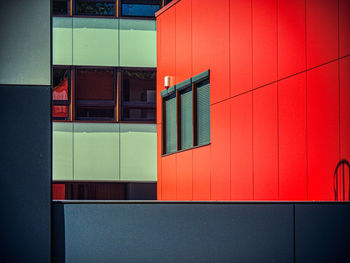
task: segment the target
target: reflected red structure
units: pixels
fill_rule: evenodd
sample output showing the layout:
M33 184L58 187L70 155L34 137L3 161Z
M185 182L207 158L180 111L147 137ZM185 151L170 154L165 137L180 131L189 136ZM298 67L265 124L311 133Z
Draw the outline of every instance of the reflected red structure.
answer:
M53 101L68 101L68 79L66 76L58 85L53 88ZM68 106L62 105L53 105L52 108L52 116L55 117L67 118L68 116Z
M333 177L336 168L341 159L350 160L350 16L350 2L346 0L251 0L224 0L220 1L200 0L179 0L171 3L157 13L157 97L158 153L158 200L335 200ZM209 145L165 155L162 152L163 125L161 92L164 88L164 76L170 76L173 85L210 69L210 105L211 141Z

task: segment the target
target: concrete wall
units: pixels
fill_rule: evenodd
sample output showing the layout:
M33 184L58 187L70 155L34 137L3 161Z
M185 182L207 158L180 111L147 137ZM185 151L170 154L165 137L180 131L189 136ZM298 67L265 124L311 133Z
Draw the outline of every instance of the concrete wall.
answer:
M350 253L348 249L350 245L349 233L350 203L311 203L307 204L279 203L163 203L159 202L137 203L63 203L55 202L54 207L55 228L54 251L56 262L283 262L287 263L318 262L350 262Z
M119 181L157 181L156 172L156 124L134 124L100 123L79 123L53 122L53 180L95 180L102 181L106 180Z
M1 187L0 196L1 215L0 220L0 262L50 262L51 254L51 124L50 116L51 112L50 100L51 88L50 33L51 29L50 20L50 0L14 0L12 1L1 1L0 6L0 64L0 121L1 125L0 134L0 143L1 147L0 156L0 183Z

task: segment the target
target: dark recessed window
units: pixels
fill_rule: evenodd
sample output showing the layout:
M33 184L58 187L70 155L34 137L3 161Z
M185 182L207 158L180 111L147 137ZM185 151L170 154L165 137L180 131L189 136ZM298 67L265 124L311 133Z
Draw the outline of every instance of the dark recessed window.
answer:
M193 95L192 91L192 87L190 86L179 93L180 103L180 110L181 114L179 119L180 123L179 125L180 129L181 138L180 149L187 149L193 147L193 106L192 99L193 101L192 95Z
M75 10L74 14L76 15L97 16L114 16L115 14L115 0L102 0L104 1L98 0L75 0Z
M107 120L111 121L115 119L115 84L114 69L76 69L76 119L81 120Z
M124 16L129 16L150 17L154 17L156 12L161 8L162 1L158 1L134 0L122 0L121 3L121 15Z
M165 0L164 2L164 6L168 4L174 0Z
M156 121L156 70L123 70L122 73L122 121Z
M52 116L54 120L69 120L70 90L70 72L69 68L53 68L53 90L52 95L53 97Z
M68 0L53 0L53 15L69 15L69 10L70 1Z
M200 145L204 145L210 143L210 87L209 80L206 80L195 85L197 96L197 144Z
M169 153L176 152L177 150L177 133L176 118L177 114L176 109L176 97L175 92L164 99L163 106L164 111L163 114L164 121L163 122L163 145L166 146L162 148L164 153Z

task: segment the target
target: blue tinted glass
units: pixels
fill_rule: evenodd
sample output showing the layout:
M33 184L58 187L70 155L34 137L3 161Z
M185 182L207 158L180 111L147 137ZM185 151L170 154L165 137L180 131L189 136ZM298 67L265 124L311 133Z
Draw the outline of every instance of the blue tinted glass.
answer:
M139 4L122 4L122 16L145 16L150 17L154 16L155 12L156 12L160 9L160 5Z

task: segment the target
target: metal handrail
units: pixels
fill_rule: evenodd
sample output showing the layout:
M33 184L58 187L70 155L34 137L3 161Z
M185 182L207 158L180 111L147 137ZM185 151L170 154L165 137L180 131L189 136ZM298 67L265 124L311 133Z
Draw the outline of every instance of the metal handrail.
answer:
M333 177L334 197L337 202L340 193L340 198L341 196L341 192L339 193L339 189L338 178L339 178L338 174L340 170L339 168L343 167L342 168L342 178L341 177L340 180L341 183L341 178L342 180L342 184L343 188L342 195L342 199L344 202L345 198L345 190L346 192L345 185L345 165L348 169L348 174L349 178L348 185L348 199L350 202L350 164L348 160L344 159L340 160L335 169L334 175Z

